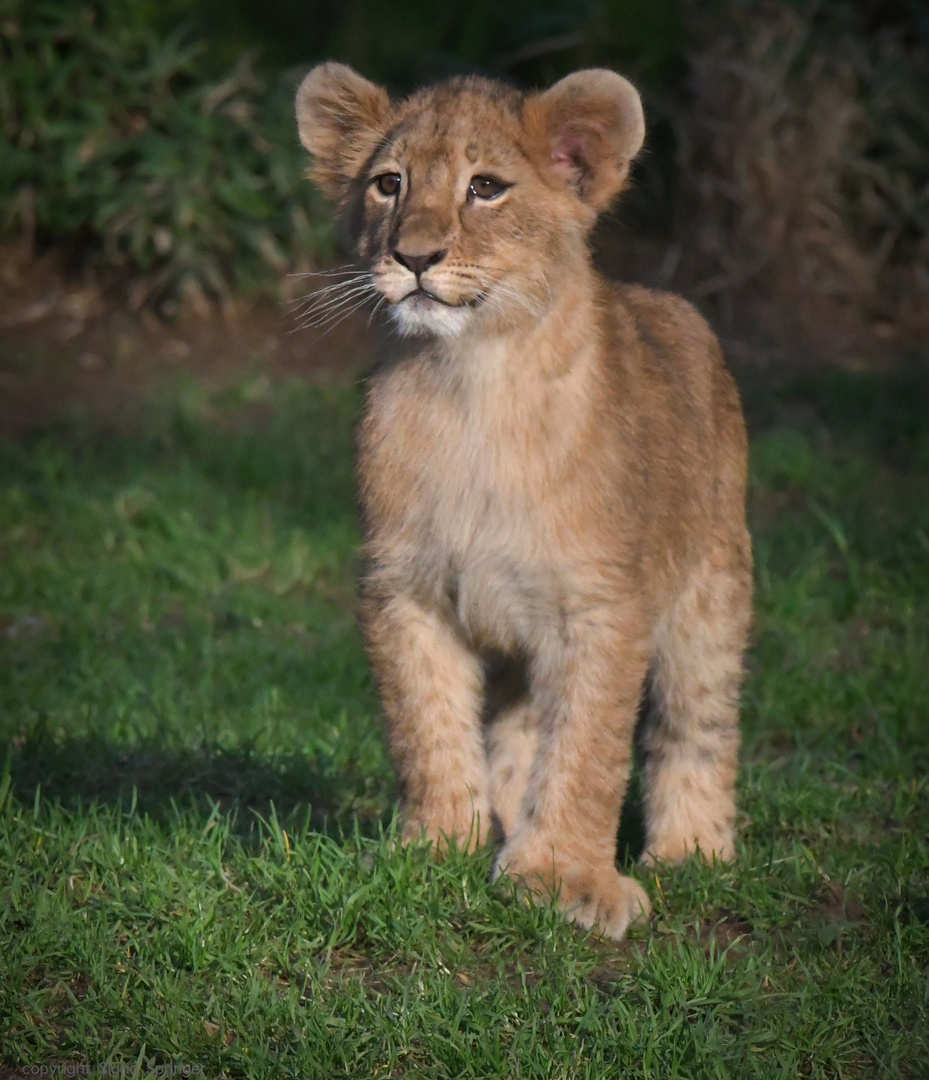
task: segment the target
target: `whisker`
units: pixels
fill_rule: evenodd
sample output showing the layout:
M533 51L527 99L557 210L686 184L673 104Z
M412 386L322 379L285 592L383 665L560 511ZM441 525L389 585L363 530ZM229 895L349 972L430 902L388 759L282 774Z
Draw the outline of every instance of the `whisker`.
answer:
M323 314L308 318L298 324L298 329L310 329L323 330L339 319L344 314L348 314L363 307L368 300L367 296L356 298L350 302L335 309L330 310Z
M326 327L331 328L354 311L364 306L372 295L377 295L372 283L368 283L364 286L357 286L347 295L335 298L333 302L326 304L320 310L308 312L297 328L301 329L311 328L322 329Z
M370 311L367 323L367 325L370 329L374 315L380 311L382 305L387 304L387 299L382 293L375 302Z
M321 311L334 306L363 292L374 291L373 282L355 282L343 289L328 295L322 293L315 294L302 305L304 311L297 309L292 313L297 317L310 314L315 310Z
M333 321L326 320L316 325L315 329L321 329L325 326L325 332L328 333L350 316L363 307L367 301L367 297L364 297L357 302Z
M357 264L349 263L337 267L321 270L287 274L286 276L292 278L303 278L319 276L336 276L343 272L368 272L366 271L357 271Z
M303 306L311 306L316 302L324 302L333 298L333 294L344 292L360 285L369 285L374 284L368 280L362 281L352 280L334 284L324 288L317 290L291 302L295 310Z
M541 315L545 309L545 305L541 299L528 297L523 291L518 289L510 283L500 280L495 283L495 288L501 290L514 300L520 303L528 310L537 315ZM548 284L546 279L545 284L548 289Z
M358 271L345 276L343 280L338 281L320 286L305 294L303 298L345 287L359 280L370 280L372 276L368 271Z
M539 318L545 311L544 305L539 302L534 303L520 291L505 282L499 281L491 286L491 297L497 297L511 301L514 305L521 308L534 318Z

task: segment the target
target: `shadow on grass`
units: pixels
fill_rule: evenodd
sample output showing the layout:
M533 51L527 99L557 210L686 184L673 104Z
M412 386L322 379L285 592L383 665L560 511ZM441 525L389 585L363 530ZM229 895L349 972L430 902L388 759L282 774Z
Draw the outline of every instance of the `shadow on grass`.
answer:
M15 440L0 440L0 540L12 536L0 579L0 732L13 739L12 782L16 798L30 805L36 792L67 807L97 801L162 815L175 805L238 807L312 816L313 826L325 831L374 828L391 802L383 769L367 776L357 739L338 745L330 760L321 746L349 700L353 718L367 709L354 640L344 629L353 595L348 579L355 543L351 437L358 397L356 388L248 381L217 393L186 378L153 403L127 402L125 418L105 415L63 419ZM130 739L67 729L72 720L84 727L88 714L111 726L125 716L137 732ZM229 727L192 739L190 726L206 707L232 718ZM278 722L291 736L269 747L269 733ZM260 745L241 735L241 725L264 730ZM284 704L272 710L263 698L280 689ZM298 728L303 715L311 716L320 732Z
M337 839L354 832L371 837L390 821L397 805L395 792L368 792L348 790L344 779L330 775L301 754L282 754L273 759L242 747L233 750L206 746L184 750L169 750L153 741L127 750L95 738L40 741L26 752L13 755L10 791L22 805L32 805L36 799L49 800L71 810L95 802L142 812L157 820L173 814L175 808L193 809L207 819L217 806L225 812L235 812L238 831L251 832L252 811L266 818L273 813L283 823L297 818L314 830ZM620 864L633 864L644 851L645 833L640 775L637 768L630 781L619 827L617 851Z
M237 827L249 832L252 810L266 818L273 813L283 822L298 817L314 830L337 838L357 829L362 835L374 835L391 816L392 800L348 789L344 779L326 773L324 767L299 754L264 755L239 746L232 750L204 745L195 749L168 749L153 741L125 749L91 737L39 742L25 753L13 752L10 791L22 805L32 805L37 798L74 810L93 802L144 812L156 820L172 815L175 808L192 809L208 818L216 806L227 812L236 811Z

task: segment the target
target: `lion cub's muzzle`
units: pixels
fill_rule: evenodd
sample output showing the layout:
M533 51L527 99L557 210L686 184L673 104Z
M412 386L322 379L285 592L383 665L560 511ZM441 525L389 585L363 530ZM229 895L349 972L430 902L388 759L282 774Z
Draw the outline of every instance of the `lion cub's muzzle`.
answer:
M388 301L390 318L403 335L437 335L443 337L457 336L465 329L483 298L480 294L470 290L463 293L459 291L460 283L456 282L453 275L436 274L436 268L427 268L419 273L405 266L401 270L399 262L392 261L386 265L382 263L374 272L375 289Z
M455 336L463 330L485 298L477 282L468 279L447 260L448 248L429 247L422 252L422 245L411 245L412 250L404 250L399 244L388 254L383 255L374 270L375 287L389 303L391 318L403 334L435 334L441 336Z
M455 297L441 294L441 287L434 279L436 275L431 275L430 281L424 282L423 278L429 270L442 262L448 254L448 249L437 250L427 254L407 254L395 248L392 253L393 260L411 272L415 278L415 285L396 303L419 296L449 307L474 307L480 302L480 295Z

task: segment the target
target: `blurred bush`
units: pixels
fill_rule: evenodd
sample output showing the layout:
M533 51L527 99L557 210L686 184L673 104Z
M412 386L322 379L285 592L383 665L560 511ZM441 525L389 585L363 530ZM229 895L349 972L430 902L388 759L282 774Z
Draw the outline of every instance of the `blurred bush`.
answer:
M293 80L259 81L247 57L221 77L205 81L204 50L179 31L160 33L151 24L144 5L131 0L1 0L0 15L0 228L48 242L64 242L96 265L142 275L143 294L223 295L234 287L256 287L279 278L295 251L324 256L331 244L326 216L310 185L303 180L304 163L292 120Z
M918 3L787 2L726 0L712 11L693 0L685 18L690 101L679 106L676 121L680 189L690 246L699 264L697 295L724 296L749 289L796 301L825 297L860 315L893 321L915 333L929 331L929 9Z
M577 67L604 64L623 70L643 89L650 132L623 214L676 251L674 285L729 308L746 289L781 297L823 296L858 313L929 328L929 16L921 0L498 0L440 5L424 0L180 0L0 0L0 230L75 247L84 260L137 277L137 295L209 294L273 285L299 260L320 261L334 248L326 209L302 177L304 164L292 117L293 69L327 58L342 59L400 94L423 81L478 70L529 86L547 84Z

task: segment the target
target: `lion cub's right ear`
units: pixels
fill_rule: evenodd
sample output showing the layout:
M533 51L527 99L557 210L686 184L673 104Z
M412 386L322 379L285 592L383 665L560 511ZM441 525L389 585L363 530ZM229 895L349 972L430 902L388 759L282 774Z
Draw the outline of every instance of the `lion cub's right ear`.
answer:
M310 175L327 197L340 201L387 130L391 102L386 92L343 64L328 62L313 68L301 83L296 96L296 115L301 142L313 157Z

